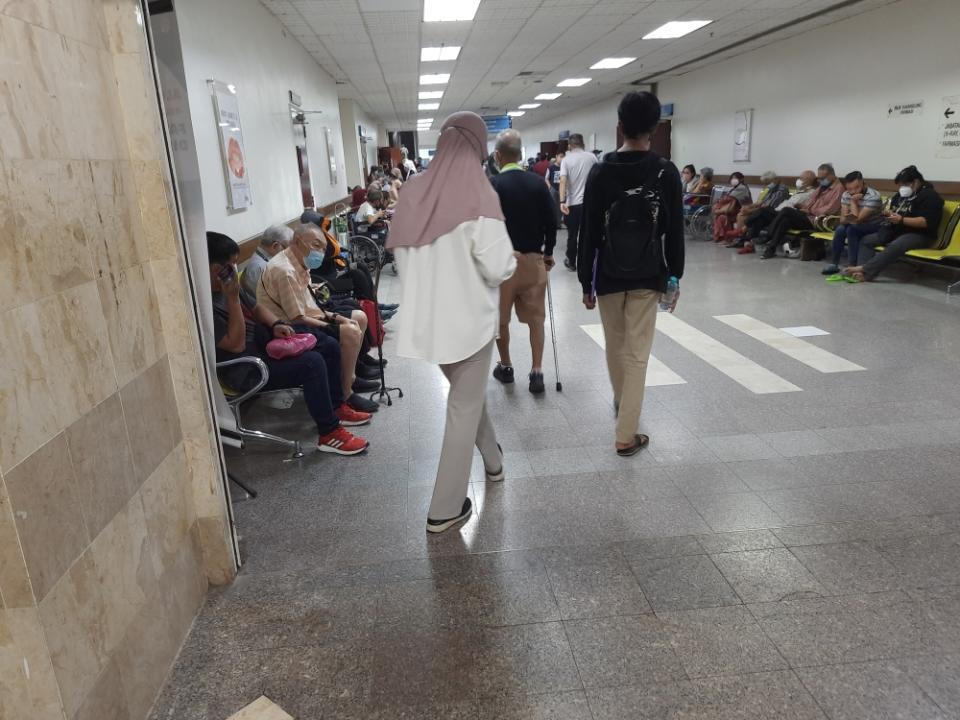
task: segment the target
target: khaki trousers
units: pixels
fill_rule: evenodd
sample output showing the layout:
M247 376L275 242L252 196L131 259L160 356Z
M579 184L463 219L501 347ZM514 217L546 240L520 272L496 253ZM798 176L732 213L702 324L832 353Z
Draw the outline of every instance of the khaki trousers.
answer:
M661 293L651 290L637 290L598 296L598 305L605 337L607 363L615 400L619 408L616 426L616 441L620 443L632 443L638 430L644 396L647 368L655 331L657 307Z
M472 356L456 363L439 366L450 383L447 405L445 434L434 491L428 515L429 519L442 520L459 515L467 492L472 465L474 445L480 450L487 470L499 470L504 459L498 447L495 431L485 408L485 394L494 344L493 340Z

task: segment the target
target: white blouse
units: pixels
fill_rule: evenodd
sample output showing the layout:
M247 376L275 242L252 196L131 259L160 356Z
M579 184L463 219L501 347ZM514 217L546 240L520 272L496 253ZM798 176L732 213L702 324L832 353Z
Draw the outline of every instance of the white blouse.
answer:
M482 217L464 222L428 246L397 248L394 252L400 276L402 313L398 316L398 351L401 356L426 360L438 364L450 364L469 358L496 337L499 324L499 285L514 274L517 263L505 225L501 220Z

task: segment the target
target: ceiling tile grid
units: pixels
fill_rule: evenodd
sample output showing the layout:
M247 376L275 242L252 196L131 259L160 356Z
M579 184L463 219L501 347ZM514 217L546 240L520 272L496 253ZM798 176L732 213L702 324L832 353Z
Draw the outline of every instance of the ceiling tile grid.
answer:
M413 128L418 117L433 117L435 129L446 115L462 108L496 115L516 108L544 92L562 92L561 97L529 112L518 124L534 124L627 89L637 80L648 82L674 74L686 73L719 60L885 5L896 0L866 0L840 8L841 0L481 0L473 21L422 23L424 0L260 0L338 84L338 94L355 99L367 113L392 129ZM419 75L450 72L450 84L428 87L445 91L438 110L418 111ZM668 21L698 19L713 22L685 37L668 40L642 40L645 35ZM457 61L420 63L421 47L453 44L462 48ZM591 64L609 56L638 58L620 69L589 70ZM559 81L569 77L591 77L591 81L580 88L554 88ZM764 33L792 23L796 24L769 34Z

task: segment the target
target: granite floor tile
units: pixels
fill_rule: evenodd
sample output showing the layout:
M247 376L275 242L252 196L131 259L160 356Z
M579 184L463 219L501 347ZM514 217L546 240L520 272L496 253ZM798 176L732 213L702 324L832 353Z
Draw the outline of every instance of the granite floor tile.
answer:
M903 672L931 699L951 718L960 717L960 654L938 656L934 655L902 659L895 662L896 667Z
M777 458L782 457L774 448L755 434L747 433L748 434L701 437L702 442L714 452L721 461L730 462Z
M707 553L738 552L750 550L757 550L782 547L784 545L771 530L761 529L718 533L698 536L697 540Z
M811 696L792 672L781 671L704 679L657 685L639 685L588 690L587 695L595 720L626 720L636 718L646 720L808 720L827 720Z
M761 529L780 526L784 521L765 503L755 494L751 492L718 495L696 495L689 498L691 503L709 525L713 531L719 533L753 529Z
M563 622L585 688L592 688L639 683L660 683L685 678L685 672L671 646L669 638L662 622L654 616L641 616L567 621Z
M822 595L827 591L787 549L769 549L732 553L724 553L712 556L717 566L745 603L773 601L801 597Z
M658 612L741 604L740 599L714 564L708 555L697 555L668 558L631 560L631 566L640 585L654 610Z
M560 693L540 695L516 695L481 697L479 704L479 720L593 720L585 693L581 691L570 691Z
M674 612L657 613L670 636L673 647L690 678L727 674L737 674L786 669L787 664L774 645L767 637L747 608L743 606L734 606Z
M873 592L896 589L901 586L900 573L880 552L867 542L859 541L849 543L801 546L792 548L792 552L824 587L828 593Z
M600 547L576 547L541 551L547 573L562 619L568 619L642 614L652 610L628 564L619 549L614 546Z
M880 551L897 569L903 577L906 584L913 587L926 587L959 582L960 578L960 532L951 534L900 539L877 543Z
M817 482L816 477L811 477L804 469L801 462L794 459L775 459L771 460L759 460L740 462L732 462L728 466L749 488L756 491L765 490L781 490L807 486Z
M675 485L687 496L748 492L750 489L726 463L710 463L697 465L681 465L667 466L666 471Z
M832 453L839 449L834 443L811 430L796 430L780 432L761 433L757 436L767 445L774 449L781 457L796 457Z
M797 671L804 684L833 720L947 720L951 717L938 707L905 672L889 661L803 669Z
M631 560L662 558L669 558L688 555L700 555L706 553L699 540L699 536L681 536L679 537L665 537L635 540L619 544L624 556Z

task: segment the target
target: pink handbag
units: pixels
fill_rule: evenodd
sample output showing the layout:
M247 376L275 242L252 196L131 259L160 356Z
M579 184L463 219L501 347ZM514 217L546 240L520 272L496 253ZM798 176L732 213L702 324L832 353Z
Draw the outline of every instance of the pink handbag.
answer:
M317 340L314 335L307 333L300 333L288 337L276 338L267 343L266 347L266 351L269 357L276 360L280 360L299 356L312 349L316 346Z

